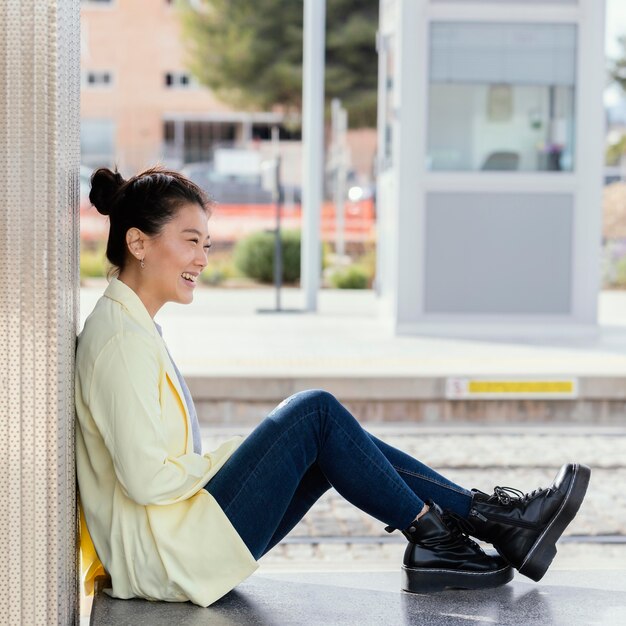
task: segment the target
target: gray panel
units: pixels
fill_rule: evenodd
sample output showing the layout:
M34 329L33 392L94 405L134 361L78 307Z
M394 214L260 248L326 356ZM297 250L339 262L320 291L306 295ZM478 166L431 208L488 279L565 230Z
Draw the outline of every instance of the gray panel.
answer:
M74 350L78 326L79 56L79 0L1 0L0 5L0 227L0 443L0 621L7 624L71 624L77 621L77 527L74 460Z
M570 194L430 193L426 200L425 312L461 314L570 314L573 214L573 198Z
M431 26L430 81L436 83L482 83L493 84L574 85L576 73L577 27L572 24L497 23L475 22L435 22Z

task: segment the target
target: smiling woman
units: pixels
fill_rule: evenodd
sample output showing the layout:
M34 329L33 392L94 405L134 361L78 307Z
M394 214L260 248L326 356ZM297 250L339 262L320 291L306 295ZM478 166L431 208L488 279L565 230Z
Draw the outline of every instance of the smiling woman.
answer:
M119 598L140 597L173 601L191 600L205 606L228 591L257 568L254 558L216 500L202 487L215 475L242 440L235 436L215 450L202 454L201 436L192 398L182 375L170 355L154 317L165 302L191 303L197 278L207 264L207 254L211 244L207 228L212 206L203 191L179 173L155 167L125 181L119 173L102 167L92 175L89 199L99 212L111 219L106 254L112 266L109 285L86 320L77 342L75 375L76 433L76 458L81 510L81 550L85 590L92 592L94 576L105 571L110 577L112 595Z
M126 181L121 175L106 168L102 168L93 173L89 198L98 211L111 219L106 255L113 267L111 272L138 294L152 318L166 301L189 303L198 277L208 262L206 256L210 245L207 223L210 216L211 206L209 199L199 187L178 173L154 167Z
M186 304L192 301L197 278L207 264L207 254L210 247L207 225L207 216L203 207L195 203L188 202L179 205L175 214L162 228L157 234L147 238L138 228L129 228L126 233L126 243L131 255L141 259L140 263L127 263L117 277L138 294L153 318L165 302L175 302Z
M257 560L279 543L328 489L333 488L354 505L393 529L399 529L409 541L402 566L402 589L417 593L453 588L484 589L508 583L515 569L537 581L543 576L556 552L555 543L580 507L589 479L589 469L579 464L565 464L550 487L528 493L496 486L492 495L458 485L416 459L370 435L333 395L320 389L301 391L279 404L246 438L232 437L215 450L203 453L198 419L185 381L169 354L154 315L167 302L191 303L197 277L207 264L209 203L198 187L179 174L155 168L126 181L118 173L102 168L92 176L91 202L112 220L106 254L117 272L87 319L77 341L75 381L76 426L76 459L81 508L81 549L87 590L94 575L105 570L110 576L110 595L120 598L138 597L210 605L250 575L257 567ZM468 535L490 542L502 556L487 555Z

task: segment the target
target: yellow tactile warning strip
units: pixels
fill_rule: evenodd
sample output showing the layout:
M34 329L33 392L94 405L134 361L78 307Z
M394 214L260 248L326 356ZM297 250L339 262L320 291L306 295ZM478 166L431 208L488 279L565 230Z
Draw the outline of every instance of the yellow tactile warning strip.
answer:
M576 398L578 394L578 380L574 378L537 380L521 379L487 379L447 378L446 383L446 397L450 399L480 399L491 398L498 399L505 398L509 399L518 398Z
M570 380L568 381L469 381L468 386L469 393L554 393L573 393L575 385L574 381Z

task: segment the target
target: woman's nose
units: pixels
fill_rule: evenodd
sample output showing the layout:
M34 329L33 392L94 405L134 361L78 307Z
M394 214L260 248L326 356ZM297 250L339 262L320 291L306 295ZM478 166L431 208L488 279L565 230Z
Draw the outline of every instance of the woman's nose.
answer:
M207 266L208 262L208 251L205 250L201 248L199 257L198 262L202 267L202 269Z

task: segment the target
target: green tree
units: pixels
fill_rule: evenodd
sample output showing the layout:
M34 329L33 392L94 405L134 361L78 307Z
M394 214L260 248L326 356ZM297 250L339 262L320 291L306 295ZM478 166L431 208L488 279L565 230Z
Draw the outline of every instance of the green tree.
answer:
M621 55L615 59L611 60L609 66L609 77L611 81L619 86L623 92L626 92L626 36L619 36L618 41L622 51ZM622 136L617 143L611 144L606 147L605 154L605 163L608 165L618 165L626 151L626 136Z
M611 60L609 71L610 77L615 83L619 85L624 92L626 92L626 36L619 36L618 41L622 50L622 54L616 59Z
M616 143L610 144L606 147L605 154L605 164L611 166L615 166L619 165L622 157L626 152L626 136L622 135L620 139Z
M187 55L187 67L199 81L210 88L224 101L238 107L270 109L278 104L289 114L301 111L302 70L303 2L295 0L185 0L179 4ZM378 15L378 0L328 0L326 15L326 57L325 88L327 103L334 97L340 98L348 112L351 127L375 126L376 116L377 59L375 43Z

